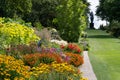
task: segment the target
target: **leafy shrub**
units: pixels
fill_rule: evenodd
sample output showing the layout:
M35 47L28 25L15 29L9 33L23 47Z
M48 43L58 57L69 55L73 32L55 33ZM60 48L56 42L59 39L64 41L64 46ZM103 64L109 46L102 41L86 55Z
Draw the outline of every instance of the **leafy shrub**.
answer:
M112 21L109 26L111 28L108 28L108 29L112 36L113 35L115 37L120 37L120 22L116 21Z
M83 2L82 0L65 0L67 1L60 0L59 2L59 6L57 6L57 11L56 9L57 14L56 17L58 26L57 28L60 34L61 38L69 42L78 42L78 41L81 31L85 29L86 27L86 21L87 23L86 15L86 11L85 13L86 9L86 6Z
M36 53L34 54L28 54L24 56L24 59L25 63L31 66L35 66L41 63L44 63L49 64L55 61L59 63L63 62L62 61L62 59L58 54L50 53L52 54L48 53Z
M14 19L10 18L3 18L5 17L1 18L0 16L0 23L4 23L2 24L7 23L14 23L24 25L22 26L32 27L31 23L29 22L26 23L25 21L20 18L12 18Z
M2 10L0 14L0 16L13 17L19 17L17 16L22 17L26 14L29 14L31 11L32 5L32 1L31 0L27 0L21 1L22 0L18 1L20 0L13 1L15 0L6 0L8 1L4 0L5 1L1 0L0 1L0 10Z
M0 43L3 43L4 47L8 47L11 43L13 45L16 44L14 45L21 44L28 44L32 41L38 41L39 39L40 38L35 35L37 34L35 34L33 29L31 28L29 28L25 26L15 23L7 23L3 24L0 24L0 39L4 40L1 42Z
M68 63L69 63L77 67L83 64L84 63L83 58L81 55L77 54L69 53L65 53L66 56L70 57L69 61L68 59Z
M31 69L27 66L24 66L24 64L22 60L17 60L13 57L4 55L0 55L0 80L6 80L6 79L10 80L14 80L18 79L16 80L21 79L19 80L28 79L30 76L29 69Z
M41 23L39 22L34 22L33 26L37 28L37 30L41 30L43 27Z
M79 43L82 47L84 51L88 51L90 48L88 41L86 38L81 38L79 41Z
M106 26L100 25L99 29L102 30L106 30Z
M16 45L10 45L10 47L4 49L4 52L8 55L14 56L16 58L22 58L22 55L29 54L33 53L38 52L38 47L36 43L34 42L32 42L28 45L24 44Z

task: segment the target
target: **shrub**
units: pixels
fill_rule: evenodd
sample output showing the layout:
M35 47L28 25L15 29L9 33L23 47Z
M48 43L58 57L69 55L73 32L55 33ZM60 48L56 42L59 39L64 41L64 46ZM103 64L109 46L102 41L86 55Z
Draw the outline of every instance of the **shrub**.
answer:
M17 60L13 57L4 55L0 55L0 80L5 80L6 79L11 80L20 79L20 80L24 79L24 80L29 78L30 77L29 70L30 68L28 66L24 66L24 64L22 60Z
M41 63L44 63L49 64L55 61L59 63L63 62L62 61L62 59L58 54L50 53L36 53L34 54L28 54L24 56L24 62L28 65L32 66L36 66Z
M87 23L86 14L86 6L83 2L82 0L60 0L59 2L59 6L57 6L57 11L56 9L57 14L56 17L58 26L57 28L60 34L61 38L62 38L67 41L70 42L78 42L78 41L81 31L85 29L86 27L86 21Z
M36 36L33 29L31 28L29 28L25 26L19 25L21 24L11 23L4 23L6 24L1 24L0 29L0 39L3 39L2 43L4 43L4 46L8 46L7 47L11 44L13 45L16 44L14 45L21 44L28 44L32 41L38 41L39 39L40 38Z
M107 29L110 30L111 35L113 35L113 36L118 38L119 36L120 38L120 22L116 21L112 21L109 26L110 28Z
M65 53L66 56L70 57L69 61L68 59L68 63L69 63L77 67L83 64L84 63L83 58L81 55L77 54L69 53Z
M43 27L41 23L39 22L34 22L33 26L36 27L36 28L39 32Z
M35 42L31 42L29 45L24 44L16 45L10 45L10 47L4 49L5 53L8 55L14 56L16 58L21 58L21 56L25 54L29 54L34 53L39 51L37 50L38 48L37 44Z
M25 21L20 18L12 18L14 19L10 18L6 18L2 17L4 18L0 18L0 23L4 23L2 24L7 23L14 23L24 25L22 26L32 27L31 23L29 22L26 23Z
M81 45L84 51L88 51L90 48L88 40L85 38L81 38L79 41L79 45Z

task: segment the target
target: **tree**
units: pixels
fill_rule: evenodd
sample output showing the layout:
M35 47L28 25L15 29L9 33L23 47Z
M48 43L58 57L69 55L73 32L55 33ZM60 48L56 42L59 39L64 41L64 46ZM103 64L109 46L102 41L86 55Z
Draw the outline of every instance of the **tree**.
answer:
M86 15L85 13L86 7L85 3L84 5L82 0L59 0L59 6L57 8L57 14L56 19L57 17L58 28L57 28L59 32L61 37L65 40L69 41L70 42L77 42L79 38L81 32L86 26Z
M41 22L42 25L46 27L51 26L53 26L52 22L53 20L56 16L56 8L58 4L58 0L32 0L32 6L33 4L32 8L32 12L28 15L26 15L30 18L28 19L29 18L24 18L28 20L26 21L30 21L33 22L33 23L37 21L37 22Z
M26 14L28 13L31 12L32 3L31 0L0 0L0 16L11 17L23 17L25 13Z
M120 1L118 0L100 0L100 6L98 6L97 12L96 12L98 16L99 16L103 19L105 19L111 22L113 20L115 20L120 21L120 9L119 4L120 6Z
M120 8L119 4L120 6L120 1L118 0L100 0L100 6L98 6L97 13L97 15L101 17L101 18L106 20L110 22L110 23L107 29L107 32L110 32L113 36L118 37L120 36Z

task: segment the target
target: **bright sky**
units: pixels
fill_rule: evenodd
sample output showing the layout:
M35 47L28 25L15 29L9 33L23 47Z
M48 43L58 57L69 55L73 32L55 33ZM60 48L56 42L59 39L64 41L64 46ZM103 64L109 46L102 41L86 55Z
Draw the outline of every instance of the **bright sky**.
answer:
M99 20L101 19L99 18L95 15L95 14L97 7L99 4L99 0L87 0L90 4L89 9L90 7L90 12L91 10L94 14L94 26L97 30L101 24L106 25L106 21Z

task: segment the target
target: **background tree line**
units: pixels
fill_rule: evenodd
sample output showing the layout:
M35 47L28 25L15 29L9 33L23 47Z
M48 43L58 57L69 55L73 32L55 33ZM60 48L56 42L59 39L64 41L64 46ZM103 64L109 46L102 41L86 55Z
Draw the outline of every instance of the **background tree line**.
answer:
M110 24L107 26L107 29L113 36L118 37L120 36L120 1L118 0L100 0L100 6L98 6L97 12L96 12L98 16L99 16L103 19L109 21Z
M59 32L60 36L65 40L72 42L75 41L75 42L79 40L78 39L82 31L86 28L87 24L87 8L88 4L86 0L0 0L0 16L2 17L19 18L20 18L26 21L27 22L31 22L34 27L40 27L41 29L41 25L45 27L51 27L56 28Z

